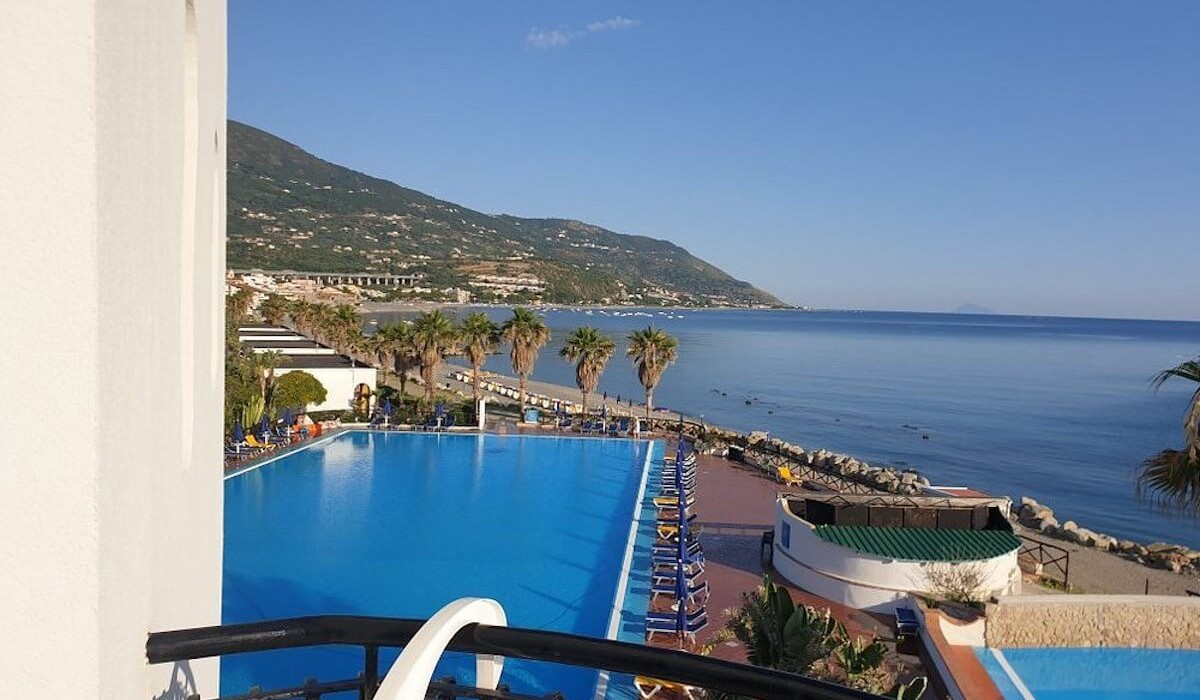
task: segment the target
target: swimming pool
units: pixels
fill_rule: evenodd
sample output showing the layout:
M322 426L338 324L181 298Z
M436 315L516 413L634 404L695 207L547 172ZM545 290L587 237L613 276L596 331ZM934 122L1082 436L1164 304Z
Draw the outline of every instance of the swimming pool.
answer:
M976 648L975 653L1006 700L1135 700L1200 698L1200 650L1117 648L1024 648L1004 649Z
M351 431L225 480L223 622L230 623L313 614L351 614L427 618L448 602L463 596L488 596L502 603L511 625L630 640L644 618L648 592L637 562L623 573L634 514L645 514L649 492L643 485L648 463L662 449L656 442L615 439L487 435L444 435ZM326 680L353 677L362 670L360 650L319 648L230 656L222 660L221 694L244 692L252 685L273 688L295 685L306 676ZM560 689L569 698L591 698L597 673L549 664L509 660L501 680L517 692L542 694ZM470 681L474 673L470 657L450 654L437 672ZM652 538L653 515L632 528L642 546ZM623 600L613 603L622 581ZM389 666L395 653L382 659Z

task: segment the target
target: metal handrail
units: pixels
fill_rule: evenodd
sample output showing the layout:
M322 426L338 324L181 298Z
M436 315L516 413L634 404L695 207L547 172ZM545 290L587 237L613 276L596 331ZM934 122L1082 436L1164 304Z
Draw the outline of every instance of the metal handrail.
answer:
M464 628L450 641L449 650L551 662L636 675L644 675L726 693L765 700L866 700L880 697L865 692L790 673L731 662L679 651L557 632L476 624ZM375 617L327 615L149 633L146 650L149 663L163 663L239 653L336 644L360 646L366 648L368 698L378 669L369 668L380 647L403 647L411 640L426 620Z

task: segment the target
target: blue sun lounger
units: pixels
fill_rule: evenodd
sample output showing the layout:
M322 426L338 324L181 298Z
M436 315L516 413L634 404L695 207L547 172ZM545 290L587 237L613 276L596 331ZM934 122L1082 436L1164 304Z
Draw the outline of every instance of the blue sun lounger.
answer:
M693 604L706 602L709 594L708 581L698 582L689 580L686 593L687 602ZM664 595L671 596L676 595L676 585L673 579L669 580L664 577L660 577L652 585L652 600Z
M919 635L920 625L917 617L914 611L907 607L897 607L895 612L897 636Z
M706 610L702 608L694 612L688 613L685 622L684 629L680 629L678 624L679 620L674 612L661 613L653 612L647 614L646 627L648 639L652 641L655 634L669 634L676 635L681 633L694 640L696 634L707 626L708 622Z

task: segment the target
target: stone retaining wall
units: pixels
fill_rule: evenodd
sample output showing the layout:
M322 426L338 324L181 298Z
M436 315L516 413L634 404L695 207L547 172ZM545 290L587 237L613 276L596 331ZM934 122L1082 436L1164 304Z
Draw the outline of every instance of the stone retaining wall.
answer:
M986 642L989 647L1011 648L1030 647L1091 647L1095 646L1200 649L1200 599L1170 596L1054 595L1006 598L986 606Z

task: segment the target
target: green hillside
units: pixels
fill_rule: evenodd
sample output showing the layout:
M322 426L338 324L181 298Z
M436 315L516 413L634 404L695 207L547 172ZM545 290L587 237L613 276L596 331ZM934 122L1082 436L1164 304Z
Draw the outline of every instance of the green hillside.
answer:
M228 265L232 268L290 269L311 271L421 273L432 286L463 285L472 274L534 275L546 281L545 301L553 303L679 303L699 305L783 305L777 298L729 275L668 241L617 233L578 221L489 215L321 160L296 146L256 128L232 121L228 124Z

